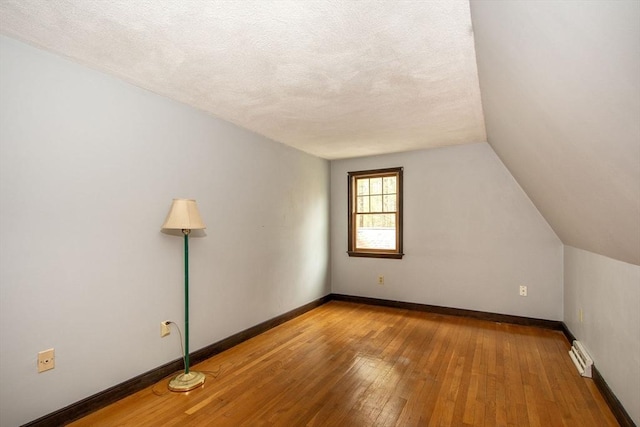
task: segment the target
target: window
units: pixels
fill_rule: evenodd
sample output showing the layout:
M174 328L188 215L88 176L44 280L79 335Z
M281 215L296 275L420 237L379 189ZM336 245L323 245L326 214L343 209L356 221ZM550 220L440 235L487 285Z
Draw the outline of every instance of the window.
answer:
M348 172L348 206L349 214L348 237L348 256L388 258L402 258L402 168L387 169L353 172Z

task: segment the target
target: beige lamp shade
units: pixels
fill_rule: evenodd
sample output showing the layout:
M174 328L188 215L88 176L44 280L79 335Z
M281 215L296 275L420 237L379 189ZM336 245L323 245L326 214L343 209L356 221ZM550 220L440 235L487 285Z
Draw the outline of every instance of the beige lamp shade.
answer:
M191 199L173 199L173 201L168 215L161 229L193 230L198 229L205 229L206 227L202 220L195 200Z

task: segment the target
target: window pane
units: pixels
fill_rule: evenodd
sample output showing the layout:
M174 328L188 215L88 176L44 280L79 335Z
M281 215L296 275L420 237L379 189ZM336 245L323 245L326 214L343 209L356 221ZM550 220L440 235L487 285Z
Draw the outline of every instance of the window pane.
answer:
M364 215L357 215L356 226L356 247L362 249L379 249L396 250L396 239L395 214L366 214Z
M395 194L397 193L396 186L396 178L395 176L393 177L387 177L383 178L383 184L384 194Z
M382 212L382 196L370 196L370 211L368 212Z
M386 212L395 212L396 210L396 195L386 195L384 196L383 197L383 211Z
M374 228L380 228L384 227L385 223L384 219L384 215L376 214L378 215L371 215L372 219L372 223Z
M382 178L373 178L369 180L370 182L370 194L374 195L378 195L382 194Z
M373 216L371 215L363 215L362 223L362 227L367 228L369 228L373 227Z
M362 197L357 197L357 212L359 213L363 213L370 212L369 203L369 196L366 196Z
M395 229L396 225L396 215L394 214L383 214L385 215L380 215L382 218L382 227Z
M357 195L368 195L369 193L369 179L358 179L357 182Z

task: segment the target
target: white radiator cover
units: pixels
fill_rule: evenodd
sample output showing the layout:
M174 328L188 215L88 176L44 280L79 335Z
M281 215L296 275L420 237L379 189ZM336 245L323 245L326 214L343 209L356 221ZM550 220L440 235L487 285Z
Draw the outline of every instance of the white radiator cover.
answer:
M573 362L581 376L585 377L592 378L592 371L593 361L580 341L574 340L571 348L569 354Z

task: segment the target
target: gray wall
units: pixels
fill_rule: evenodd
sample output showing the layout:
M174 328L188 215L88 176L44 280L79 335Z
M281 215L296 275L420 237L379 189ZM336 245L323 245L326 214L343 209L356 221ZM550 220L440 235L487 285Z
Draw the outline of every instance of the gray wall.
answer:
M563 320L562 293L562 244L487 143L476 144L331 162L331 225L332 291L338 293L548 319ZM347 257L347 171L404 166L404 247L405 257L401 260ZM519 297L519 285L528 285L528 297ZM385 275L385 285L377 285L378 274Z
M582 342L590 353L597 368L636 424L640 424L640 267L565 245L564 255L565 265L564 282L565 322L574 335ZM579 314L581 309L583 314L581 322Z
M159 232L173 197L196 198L207 227L205 238L191 238L191 347L193 351L329 293L329 162L302 153L175 102L10 39L0 37L0 282L0 426L10 426L25 423L181 356L178 333L160 339L160 321L170 319L180 323L183 316L183 240ZM36 353L52 346L56 349L56 369L40 374L36 373Z

